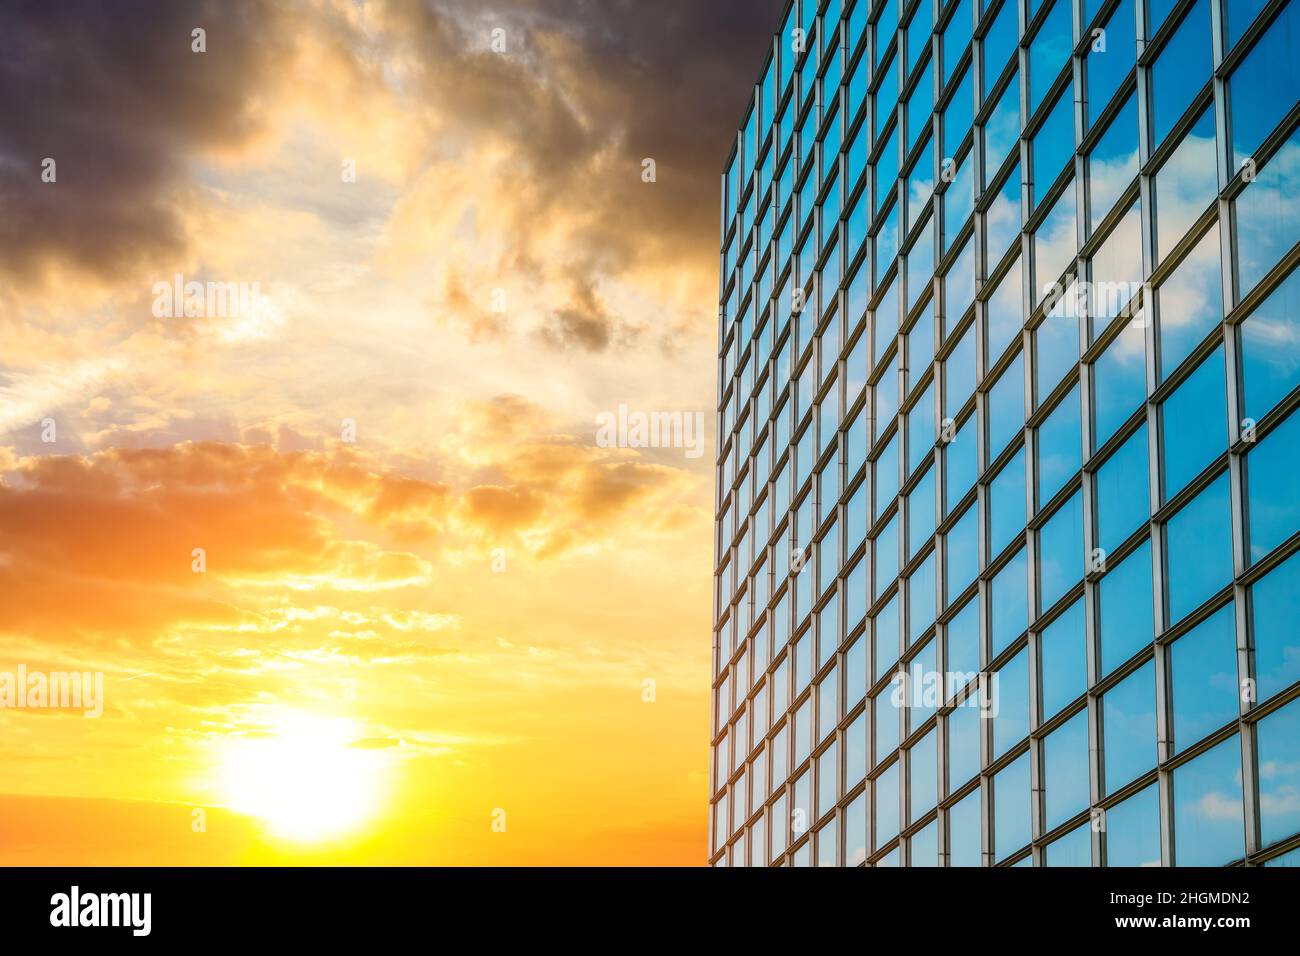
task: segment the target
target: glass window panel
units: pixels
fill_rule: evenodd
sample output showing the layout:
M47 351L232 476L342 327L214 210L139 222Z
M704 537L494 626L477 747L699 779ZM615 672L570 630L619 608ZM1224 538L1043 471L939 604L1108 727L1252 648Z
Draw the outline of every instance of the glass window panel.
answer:
M1082 467L1081 413L1077 387L1070 390L1037 430L1038 505L1043 507Z
M994 16L991 28L987 32L982 40L983 60L983 98L988 99L994 85L1014 52L1017 43L1018 27L1017 7L1016 0L1005 0Z
M980 747L980 735L983 721L977 695L962 701L947 717L948 746L948 780L950 792L963 786L979 772L981 756Z
M848 807L844 815L846 866L859 866L865 861L867 854L866 844L867 836L867 792L863 791Z
M1071 89L1067 87L1059 95L1044 123L1031 139L1033 177L1032 202L1036 206L1073 156L1074 146L1074 101Z
M1089 234L1097 227L1138 174L1138 125L1136 97L1130 96L1089 154Z
M984 164L981 187L987 187L995 178L1002 165L1015 150L1021 130L1019 106L1019 86L1015 76L1000 95L995 107L984 126ZM1009 8L1014 12L1015 0L1008 0L1004 5L1004 11ZM989 67L986 59L986 72Z
M1067 0L1056 0L1054 6L1030 43L1029 52L1028 101L1030 114L1035 113L1058 75L1068 62L1072 45L1072 26L1071 3Z
M1022 226L1021 209L1021 186L1019 165L1015 165L998 189L997 196L986 212L985 221L986 246L990 265L1001 261L1019 235Z
M938 831L937 822L935 820L909 839L910 865L914 867L938 867Z
M977 416L971 414L959 429L951 441L944 446L946 494L946 510L950 512L975 483L978 464L978 449L976 431Z
M934 555L933 551L908 580L908 605L909 613L908 644L914 642L934 621L936 604Z
M971 325L962 336L952 353L944 360L945 390L944 400L945 404L944 411L946 417L952 417L965 403L975 389L976 380L975 325Z
M1082 493L1077 491L1048 520L1039 533L1039 552L1038 556L1040 611L1047 611L1072 587L1084 577L1083 519Z
M1295 53L1300 47L1300 5L1288 3L1256 44L1234 70L1227 82L1232 134L1233 166L1236 170L1254 154L1273 129L1300 97L1300 68ZM1263 6L1260 0L1231 0L1224 5L1230 46Z
M1053 207L1034 235L1033 245L1035 260L1036 293L1033 301L1036 306L1053 289L1064 271L1072 267L1077 249L1075 192L1071 184L1060 194Z
M884 846L899 833L899 805L900 799L899 762L895 761L889 768L876 779L874 784L875 804L874 848L878 849Z
M1217 456L1227 449L1228 439L1225 398L1226 382L1223 354L1220 347L1202 361L1188 378L1183 381L1161 406L1162 448L1164 463L1164 500L1169 500L1179 492Z
M1019 334L1023 325L1022 281L1021 264L1018 258L999 282L997 288L987 301L987 337L988 351L986 359L986 367L993 365L1006 351Z
M1300 633L1294 625L1300 618L1300 554L1289 558L1252 586L1255 672L1257 683L1257 700L1266 701L1282 689L1300 680Z
M1215 128L1212 110L1206 109L1154 177L1153 186L1156 209L1156 245L1157 261L1162 261L1216 197L1218 189L1217 177Z
M943 56L943 79L946 84L966 50L971 40L973 19L972 15L971 0L958 0L956 10L944 28L942 34Z
M1259 171L1256 177L1235 200L1238 251L1239 295L1244 298L1273 267L1300 239L1300 126L1280 148Z
M1043 719L1049 719L1085 692L1087 677L1084 609L1082 600L1078 600L1047 627L1041 635L1042 699Z
M1223 319L1219 235L1217 222L1201 239L1187 258L1177 267L1177 271L1159 287L1156 293L1159 310L1158 334L1159 346L1158 354L1162 380L1173 372L1201 341L1220 325Z
M944 277L944 334L958 324L974 300L975 288L974 242L969 238L965 247Z
M993 578L990 590L990 629L992 644L992 654L996 657L1024 631L1028 622L1027 567L1025 553L1022 549Z
M951 696L968 682L974 679L980 668L978 602L976 597L962 607L946 626L947 650L946 668L949 676L948 680L947 697Z
M1097 546L1107 553L1114 550L1148 518L1150 509L1148 493L1148 455L1146 427L1144 423L1108 458L1098 471L1096 480Z
M1046 828L1051 830L1088 807L1090 801L1089 778L1089 741L1087 719L1087 710L1082 710L1045 738L1043 746Z
M1209 78L1212 70L1212 51L1209 0L1199 0L1160 52L1151 70L1153 146L1159 145Z
M1027 752L1002 770L994 777L994 836L995 858L1000 861L1026 845L1031 837L1030 759Z
M897 597L893 597L877 613L873 620L874 634L875 666L873 672L873 683L879 680L894 667L900 655L900 624Z
M1050 867L1091 867L1091 827L1085 824L1076 828L1046 847L1046 865Z
M1074 302L1072 287L1058 304L1033 331L1036 367L1036 401L1041 404L1066 374L1079 360L1079 327L1077 310L1067 303Z
M949 866L954 867L977 867L981 865L981 826L980 793L978 788L951 808L948 813Z
M1101 672L1103 677L1152 642L1154 633L1151 562L1149 541L1144 541L1139 548L1126 557L1101 580L1099 587L1099 633Z
M946 603L951 603L954 598L965 590L978 574L978 560L979 554L977 532L977 508L971 505L945 536L946 584Z
M1246 458L1251 561L1259 560L1300 529L1300 498L1297 494L1297 477L1300 473L1300 414L1293 413L1257 443Z
M1161 862L1158 787L1152 784L1106 812L1104 834L1107 851L1107 866L1114 867L1159 866Z
M1097 49L1090 47L1084 62L1087 79L1088 126L1103 111L1135 64L1136 36L1136 24L1133 0L1123 0L1104 23L1104 47Z
M1300 384L1300 269L1295 269L1240 325L1244 415L1258 421L1290 390Z
M1026 525L1026 495L1024 451L1021 447L991 482L988 489L989 517L989 557L998 555Z
M1261 845L1266 847L1300 831L1300 702L1293 702L1260 721L1257 730L1260 803Z
M1010 364L988 391L987 407L989 450L988 457L990 461L996 458L1011 440L1018 436L1023 427L1025 419L1023 354L1019 354Z
M1175 863L1179 866L1221 866L1243 857L1245 853L1240 741L1235 735L1173 772Z
M1149 661L1105 694L1103 698L1104 779L1107 793L1113 793L1154 767L1157 759L1156 736L1154 663Z
M1171 519L1166 529L1167 545L1169 624L1175 624L1233 579L1229 478L1224 473Z
M935 531L935 496L934 479L935 469L930 469L921 479L908 497L908 513L909 529L908 534L909 558L923 549L929 542Z
M930 460L936 438L936 429L934 399L931 389L927 387L920 398L908 411L908 474L911 475L922 463ZM928 324L929 320L926 316L924 323Z
M999 758L1028 735L1030 727L1028 648L1022 650L995 673L992 693L997 705L993 724L993 759Z
M1091 260L1091 283L1083 297L1090 319L1091 341L1101 334L1140 291L1142 276L1141 228L1139 206L1135 203L1105 239L1101 247Z
M875 540L875 586L872 594L878 597L897 576L899 568L897 516L894 516L884 527Z
M1146 390L1145 365L1145 334L1135 321L1130 321L1117 338L1109 344L1093 366L1094 431L1093 450L1099 449L1115 432L1145 402Z
M1175 748L1180 751L1204 738L1208 734L1238 717L1238 692L1234 606L1230 603L1170 646L1170 677Z
M908 750L909 761L910 821L920 820L937 802L937 775L936 732L932 730Z

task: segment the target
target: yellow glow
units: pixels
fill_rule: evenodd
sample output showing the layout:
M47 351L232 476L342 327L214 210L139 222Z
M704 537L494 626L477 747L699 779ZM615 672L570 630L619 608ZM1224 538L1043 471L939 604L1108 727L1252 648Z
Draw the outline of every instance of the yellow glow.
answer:
M281 719L273 735L253 738L241 737L227 742L221 771L227 802L232 808L265 820L276 835L304 843L342 835L358 828L373 816L380 802L383 770L378 753L355 746L359 736L352 721L297 714Z

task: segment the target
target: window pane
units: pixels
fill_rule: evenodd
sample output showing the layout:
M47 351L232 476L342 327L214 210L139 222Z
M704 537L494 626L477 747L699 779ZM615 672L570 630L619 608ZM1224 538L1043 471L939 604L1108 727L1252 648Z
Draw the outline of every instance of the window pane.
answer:
M1044 719L1050 719L1066 705L1085 693L1087 677L1084 610L1082 600L1078 600L1044 630L1041 637L1042 697L1042 713Z
M1046 827L1051 830L1079 812L1087 808L1090 802L1089 779L1089 753L1087 711L1083 710L1045 738L1043 747Z
M1056 840L1046 848L1046 865L1050 867L1091 867L1091 828L1086 824L1070 831L1067 835Z
M1296 494L1297 477L1300 473L1300 414L1293 413L1275 429L1257 443L1246 457L1251 560L1257 561L1283 542L1300 527L1300 496Z
M989 515L989 539L990 557L997 556L1023 529L1026 522L1026 483L1024 451L1021 447L991 482L988 489Z
M947 643L947 655L946 670L950 676L946 696L951 696L969 681L974 679L980 668L979 641L978 598L974 598L960 609L946 627ZM954 785L964 781L953 779ZM978 766L978 745L975 755Z
M1025 420L1023 355L1018 355L988 391L987 409L989 449L988 458L992 461L1022 429Z
M1089 234L1099 226L1121 195L1138 175L1138 125L1136 97L1130 96L1089 154Z
M1155 766L1157 757L1156 742L1154 662L1148 662L1106 693L1103 698L1104 774L1105 792L1112 793Z
M1159 145L1174 124L1186 109L1195 95L1209 79L1212 68L1212 53L1209 0L1199 0L1158 55L1151 72L1153 145Z
M910 748L908 753L909 761L910 812L909 821L915 822L925 815L937 802L936 770L937 766L936 743L936 733L932 729L928 734Z
M1161 285L1157 292L1159 311L1158 333L1159 347L1158 354L1162 380L1170 375L1195 347L1220 325L1223 316L1219 232L1217 224L1204 235L1189 256L1177 267L1177 271Z
M909 839L910 865L914 867L938 867L938 827L937 822L932 822L923 829Z
M1300 238L1300 126L1259 171L1257 176L1235 200L1238 249L1239 294L1243 297L1249 293L1278 261Z
M1106 812L1104 833L1107 850L1107 866L1114 867L1160 866L1161 860L1158 787L1151 785Z
M1158 261L1163 261L1176 244L1216 197L1218 189L1213 111L1206 109L1155 176L1153 183L1157 216L1156 249Z
M988 97L994 84L1014 52L1017 42L1018 24L1016 0L1004 0L995 17L993 24L983 39L984 78L983 89L984 98ZM1015 89L1014 82L1010 88Z
M994 836L995 858L1000 861L1026 845L1031 837L1030 758L1027 752L998 773L994 779Z
M1238 717L1238 693L1234 605L1230 603L1174 643L1170 649L1170 665L1174 742L1176 750L1181 751Z
M899 764L896 760L889 768L876 779L874 784L875 804L874 848L880 849L897 835L899 828Z
M978 449L976 431L977 416L971 415L944 449L944 455L946 471L946 508L949 513L975 483L978 464Z
M1079 328L1077 310L1070 306L1072 290L1067 290L1066 296L1033 331L1036 367L1036 401L1041 404L1069 370L1073 368L1079 358Z
M1167 527L1167 548L1169 624L1177 623L1233 578L1229 477L1224 473L1171 519Z
M1252 601L1254 625L1255 671L1257 683L1257 700L1263 702L1300 679L1300 633L1294 623L1300 619L1300 554L1289 558L1252 587Z
M1056 0L1053 8L1030 43L1029 54L1029 111L1031 115L1036 112L1051 85L1068 62L1072 43L1072 27L1071 4L1068 0Z
M1226 383L1223 353L1221 347L1210 354L1161 406L1161 423L1163 432L1164 482L1164 500L1168 501L1178 493L1218 455L1227 450L1228 440L1225 399Z
M996 703L996 715L993 720L994 742L993 758L997 759L1029 734L1029 689L1028 648L1022 650L996 672L993 685L993 698Z
M1252 156L1289 109L1300 97L1300 67L1294 52L1300 48L1300 5L1289 3L1269 26L1267 31L1236 68L1228 80L1229 105L1232 115L1233 165L1236 170ZM1238 37L1262 5L1258 0L1232 0L1224 6L1231 41L1234 26Z
M1266 847L1300 831L1300 702L1293 702L1259 722L1258 729L1258 748L1261 832L1261 844Z
M980 745L980 733L983 723L977 697L971 697L955 708L947 718L948 746L948 775L949 791L959 789L979 772L981 756Z
M1044 612L1052 607L1074 584L1082 579L1084 572L1083 521L1082 494L1078 491L1056 511L1039 532L1038 578L1039 584L1039 613Z
M1113 551L1149 517L1147 431L1144 423L1098 469L1096 478L1097 544L1105 554Z
M1123 0L1104 23L1105 45L1103 49L1088 51L1085 61L1089 126L1093 117L1100 115L1125 78L1133 70L1136 45L1136 25L1133 0Z
M1110 571L1099 583L1099 637L1102 676L1106 675L1153 641L1153 611L1150 545L1146 540L1141 546Z
M978 560L979 554L977 532L978 509L971 505L945 537L945 557L947 565L946 603L949 603L973 581L978 573Z
M948 815L949 861L951 867L977 867L981 865L981 829L980 792L977 788L950 809Z
M1258 421L1289 391L1300 383L1300 269L1295 269L1240 325L1245 416Z
M1037 501L1039 507L1044 506L1080 469L1082 464L1080 407L1077 387L1070 390L1037 431L1038 478L1039 482Z
M1143 330L1131 321L1115 340L1111 342L1093 365L1094 433L1093 451L1100 448L1146 399L1145 363L1145 336Z
M1240 740L1235 735L1173 772L1175 863L1179 866L1222 866L1244 856L1244 820L1242 799Z
M1025 552L1021 549L994 577L990 588L992 653L995 657L1015 640L1027 627L1028 619L1027 570Z

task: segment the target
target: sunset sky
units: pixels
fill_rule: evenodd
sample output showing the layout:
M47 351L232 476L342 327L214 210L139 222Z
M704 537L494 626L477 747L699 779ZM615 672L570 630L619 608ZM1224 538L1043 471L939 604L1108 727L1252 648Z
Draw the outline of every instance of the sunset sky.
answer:
M776 0L394 0L211 3L5 3L0 22L0 670L103 672L104 713L0 708L0 864L703 864L706 852L711 562L719 176L780 5ZM619 408L705 413L706 452L599 447L595 417ZM180 276L199 283L257 283L260 301L236 315L157 316L155 286ZM193 29L204 29L206 52L193 52Z

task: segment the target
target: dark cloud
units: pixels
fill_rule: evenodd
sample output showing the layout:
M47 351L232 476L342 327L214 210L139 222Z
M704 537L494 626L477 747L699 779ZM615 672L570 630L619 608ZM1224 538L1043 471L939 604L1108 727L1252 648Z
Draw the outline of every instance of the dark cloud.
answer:
M282 51L278 14L269 2L110 0L53 4L36 0L0 5L0 209L0 271L14 277L29 276L51 263L74 266L109 280L126 268L183 246L185 237L172 200L195 149L236 147L257 129L257 92ZM191 52L191 30L206 29L207 53ZM49 157L57 162L57 183L41 182L42 162Z

